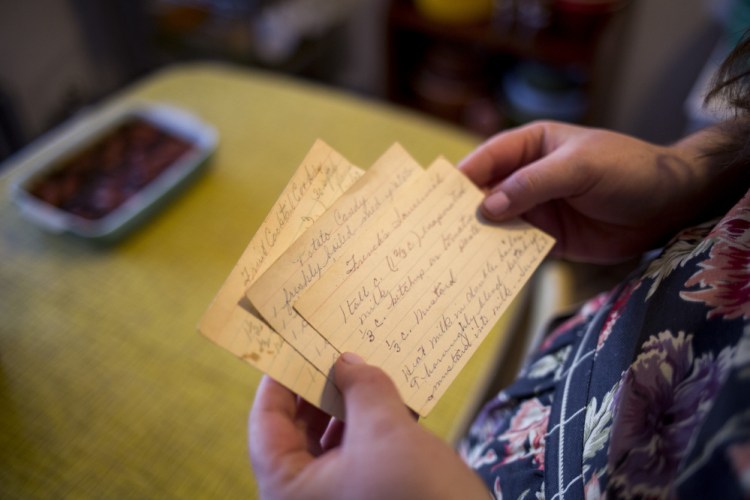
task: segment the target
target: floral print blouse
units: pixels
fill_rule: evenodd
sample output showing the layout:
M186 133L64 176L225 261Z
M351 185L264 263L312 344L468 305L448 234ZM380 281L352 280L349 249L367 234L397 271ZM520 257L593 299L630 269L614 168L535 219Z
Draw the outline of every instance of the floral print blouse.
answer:
M480 474L496 498L750 498L750 192L722 218L683 231L658 255L617 288L592 299L574 315L548 334L537 352L524 367L516 381L485 406L460 445L463 459Z

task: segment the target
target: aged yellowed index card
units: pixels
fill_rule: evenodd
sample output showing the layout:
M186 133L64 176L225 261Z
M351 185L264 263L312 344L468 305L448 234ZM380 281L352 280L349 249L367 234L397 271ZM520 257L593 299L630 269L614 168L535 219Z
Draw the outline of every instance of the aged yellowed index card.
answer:
M498 225L485 222L477 211L484 194L447 161L440 158L424 171L399 144L391 147L365 172L352 165L320 140L312 148L237 263L198 326L206 337L263 371L322 410L340 418L344 416L342 397L331 380L331 369L340 352L349 350L384 369L393 379L408 406L425 416L433 407L554 244L551 237L521 221Z
M294 306L338 351L355 351L370 363L380 366L392 377L407 404L420 415L426 415L444 392L553 245L553 238L522 222L500 225L484 222L477 210L484 196L467 178L445 160L438 159L423 177L368 226L319 280L300 295Z
M336 200L364 173L323 142L317 141L306 156L252 239L200 321L198 328L203 335L277 380L307 400L337 416L343 416L339 394L328 378L328 374L320 371L256 315L245 299L245 290Z
M273 265L248 288L247 295L251 303L267 322L288 342L323 372L330 370L340 353L303 318L292 307L298 295L315 282L359 236L360 232L371 228L370 221L390 206L395 196L402 193L413 180L424 174L423 169L398 145L394 145L344 194L302 235L276 260Z

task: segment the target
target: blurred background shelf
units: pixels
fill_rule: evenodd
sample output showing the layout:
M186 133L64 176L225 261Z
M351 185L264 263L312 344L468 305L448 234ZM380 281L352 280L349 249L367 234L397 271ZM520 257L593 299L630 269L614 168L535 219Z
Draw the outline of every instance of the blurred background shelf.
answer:
M394 102L421 110L463 126L481 135L489 135L503 128L538 118L554 118L572 122L595 123L595 94L609 84L607 79L615 73L597 71L600 61L614 59L620 47L618 43L600 43L622 28L630 2L616 1L582 2L587 8L571 8L576 2L554 1L523 2L507 0L491 3L485 14L460 22L436 18L429 6L433 3L439 6L439 0L415 2L408 0L391 0L388 15L388 97Z
M483 135L537 117L562 118L621 131L655 142L672 142L686 130L685 99L721 35L735 30L744 17L733 14L746 0L665 0L658 2L617 1L615 12L581 15L573 6L611 4L610 0L210 0L35 0L27 2L2 2L0 12L0 161L6 158L58 124L140 78L170 64L200 60L220 60L291 75L373 99L402 105ZM484 4L486 9L468 20L455 13L472 4ZM451 15L434 15L435 5L452 8ZM555 116L555 105L563 110Z

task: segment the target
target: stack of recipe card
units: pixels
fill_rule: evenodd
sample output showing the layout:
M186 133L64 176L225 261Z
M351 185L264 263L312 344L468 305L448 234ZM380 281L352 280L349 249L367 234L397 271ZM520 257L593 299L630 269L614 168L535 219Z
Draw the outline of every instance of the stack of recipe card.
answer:
M324 143L318 140L304 159L200 321L199 330L204 336L260 369L297 394L332 415L343 419L343 399L332 381L332 367L341 352L352 351L389 374L409 407L422 416L431 410L551 248L554 239L522 221L492 225L477 212L484 195L462 173L441 157L425 170L399 145L392 146L366 172L356 167Z

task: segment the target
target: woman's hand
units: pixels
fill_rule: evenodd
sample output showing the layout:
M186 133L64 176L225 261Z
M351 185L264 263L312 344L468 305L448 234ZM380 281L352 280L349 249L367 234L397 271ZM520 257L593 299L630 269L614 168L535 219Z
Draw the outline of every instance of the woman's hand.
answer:
M677 230L699 217L721 193L720 187L728 182L728 173L711 166L703 152L722 137L715 131L702 132L670 147L653 145L618 133L551 122L538 122L494 136L463 160L459 167L472 181L488 193L482 207L483 214L492 220L502 221L519 215L558 239L553 253L566 258L591 262L614 262L638 255L661 244Z
M369 498L375 499L452 498L489 498L489 493L477 475L466 466L451 448L417 424L403 403L393 383L381 369L364 364L356 355L344 354L334 366L335 382L343 393L346 411L346 424L333 420L268 377L264 378L258 390L250 416L249 429L249 444L252 463L262 497L277 499L346 499Z

